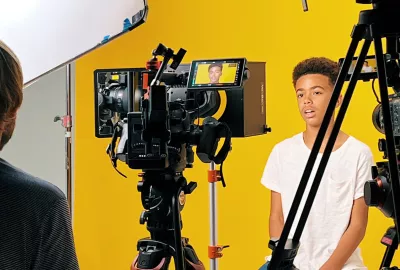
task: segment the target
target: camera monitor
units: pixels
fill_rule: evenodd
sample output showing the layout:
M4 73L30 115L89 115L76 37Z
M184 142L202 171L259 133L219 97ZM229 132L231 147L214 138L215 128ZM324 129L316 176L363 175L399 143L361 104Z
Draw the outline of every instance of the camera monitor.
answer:
M368 81L372 79L377 78L377 65L376 61L375 56L366 56L366 58L363 64L361 72L358 79L361 80ZM355 68L357 61L358 57L353 57L352 63L349 69L348 73L346 77L346 81L349 81L352 74ZM341 58L340 57L339 62L340 67L342 66L344 59L345 58Z
M235 59L222 59L200 60L192 61L189 75L188 84L188 89L194 90L215 89L219 89L238 88L242 86L246 62L246 58L239 58Z
M0 40L7 44L19 58L22 67L25 87L35 81L40 77L57 69L73 61L87 53L124 34L144 23L147 15L147 0L116 0L112 3L108 0L70 0L66 1L44 0L13 0L2 2L2 14L0 18Z

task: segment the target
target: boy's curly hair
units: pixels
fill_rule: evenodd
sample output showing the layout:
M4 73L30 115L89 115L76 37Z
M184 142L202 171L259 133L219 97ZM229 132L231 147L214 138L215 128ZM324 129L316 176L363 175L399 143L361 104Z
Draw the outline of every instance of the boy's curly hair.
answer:
M333 86L334 85L338 76L340 68L338 63L332 60L325 57L313 57L304 60L297 64L293 71L292 77L292 81L294 86L296 85L297 81L301 76L309 74L319 74L327 76L330 80Z

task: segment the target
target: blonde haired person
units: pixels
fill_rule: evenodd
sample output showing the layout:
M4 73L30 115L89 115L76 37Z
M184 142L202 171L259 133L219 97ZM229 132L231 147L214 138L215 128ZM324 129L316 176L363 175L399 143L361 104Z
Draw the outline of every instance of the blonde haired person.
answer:
M18 58L8 46L0 40L0 269L9 270L29 270L45 270L49 269L56 270L72 270L79 269L75 248L68 204L64 194L55 186L48 182L35 177L14 166L1 158L1 151L11 139L15 126L17 114L23 99L23 75Z

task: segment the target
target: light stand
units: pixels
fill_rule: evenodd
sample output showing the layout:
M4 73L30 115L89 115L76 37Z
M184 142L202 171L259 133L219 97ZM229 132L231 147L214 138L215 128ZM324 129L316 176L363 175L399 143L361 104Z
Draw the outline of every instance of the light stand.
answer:
M71 215L73 210L72 203L72 195L73 197L72 190L72 117L71 113L72 109L71 107L72 101L71 102L72 91L72 64L67 64L66 67L66 115L61 117L57 115L54 119L54 122L61 121L61 125L65 128L65 159L66 177L67 187L66 196L69 204Z
M210 267L211 270L216 270L218 265L217 259L218 255L215 249L217 241L217 191L216 182L217 178L215 173L215 163L211 160L209 171L209 204L210 210L209 208L210 220L210 245L209 249Z
M388 94L388 86L386 78L385 61L382 45L382 37L387 39L387 57L398 59L399 55L398 40L400 33L400 1L394 0L383 0L373 4L373 9L360 12L358 24L353 29L351 42L334 88L332 96L304 171L281 235L279 240L270 240L270 246L273 250L272 257L270 262L269 269L295 269L293 262L300 244L300 238L309 214L325 169L334 146L353 93L366 56L372 42L374 42L375 54L381 99L389 165L389 169L392 180L391 184L393 194L399 194L399 176L393 131ZM327 144L306 202L293 238L288 240L288 236L292 226L309 178L334 111L344 83L359 43L363 39L365 40L352 75L345 95L331 134ZM397 237L399 237L400 209L400 196L393 196L394 218ZM368 2L359 0L358 3L366 3Z
M209 189L209 195L210 231L210 245L208 249L208 255L210 259L210 270L214 270L218 269L218 264L217 259L223 257L222 250L225 248L230 246L218 246L217 243L217 188L216 186L217 182L221 180L221 178L218 172L215 168L215 162L211 160L208 173ZM224 181L223 184L225 186Z
M71 214L73 209L72 204L72 127L71 104L71 100L72 78L71 70L72 68L72 64L68 64L66 67L67 78L66 101L66 109L65 124L63 125L66 129L65 136L66 158L67 182L67 196L70 207Z

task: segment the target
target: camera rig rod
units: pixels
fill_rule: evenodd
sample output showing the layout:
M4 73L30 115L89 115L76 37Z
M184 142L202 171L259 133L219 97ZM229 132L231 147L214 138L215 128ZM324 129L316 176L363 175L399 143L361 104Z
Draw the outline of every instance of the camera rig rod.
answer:
M220 176L218 172L215 168L215 162L211 160L208 173L209 191L209 204L210 210L209 208L210 224L210 245L208 248L208 255L210 259L210 270L214 270L218 269L218 264L217 259L223 257L222 250L225 248L230 246L225 246L217 245L217 190L216 183L221 180Z
M393 1L383 1L373 5L374 9L361 11L358 24L353 29L351 43L335 84L332 96L308 160L279 240L271 239L269 245L273 251L269 269L296 269L293 263L300 244L300 238L308 217L331 153L334 146L358 79L362 66L372 42L374 42L383 115L390 174L392 178L391 182L393 194L399 194L399 176L392 123L388 95L388 86L381 38L387 38L389 44L400 36L400 3ZM332 131L323 154L297 227L292 240L288 240L288 237L314 165L323 141L325 137L346 77L348 73L359 42L365 39L353 73ZM400 196L393 196L394 213L394 219L397 237L399 237L400 209Z

